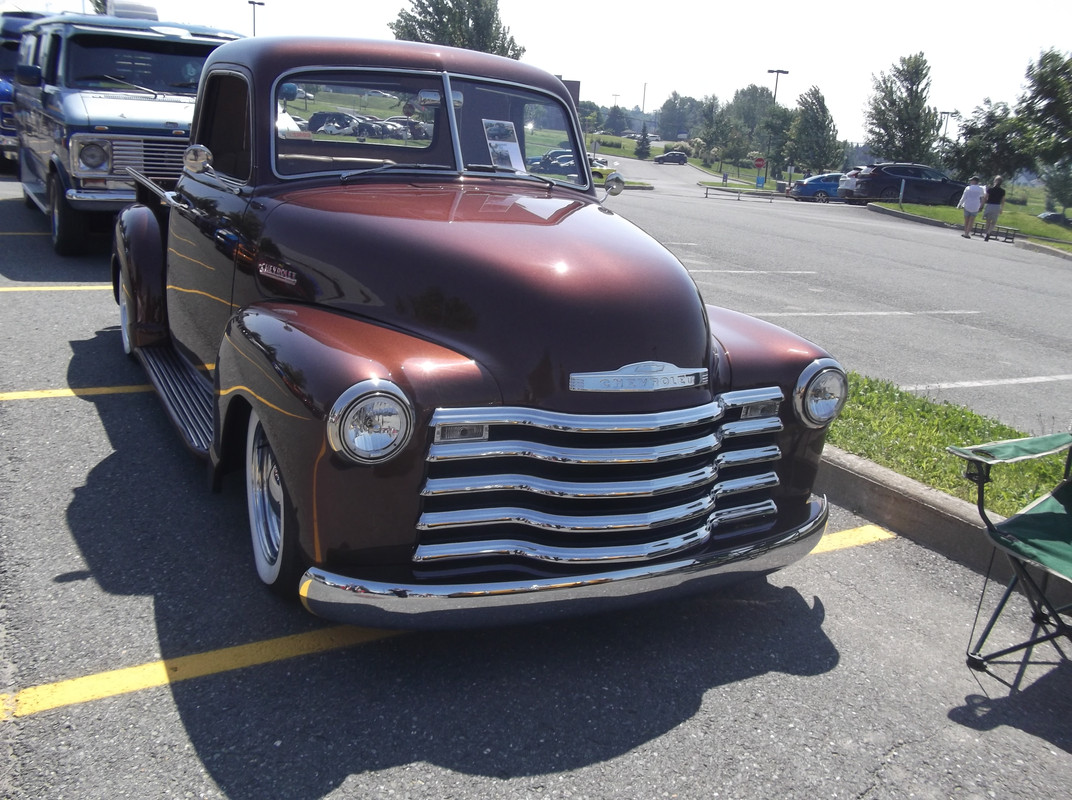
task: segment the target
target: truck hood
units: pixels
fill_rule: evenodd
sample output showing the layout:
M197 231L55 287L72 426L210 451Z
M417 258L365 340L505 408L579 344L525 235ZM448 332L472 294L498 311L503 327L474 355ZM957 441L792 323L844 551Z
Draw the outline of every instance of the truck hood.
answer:
M606 409L607 393L570 390L571 374L614 373L644 361L714 372L708 322L698 289L680 262L647 234L588 196L519 186L516 182L479 181L465 184L356 186L291 192L282 196L264 224L272 239L262 241L252 268L264 297L290 296L365 318L444 345L482 364L498 380L504 403L550 407L582 413L594 408ZM705 383L698 388L615 393L630 410L682 407L710 400L711 386Z
M168 130L182 130L188 134L192 121L194 100L192 96L168 94L153 95L136 91L124 92L92 92L80 91L67 94L64 100L64 112L69 123L73 126L106 126L112 131L127 129L142 131L149 130L163 133Z

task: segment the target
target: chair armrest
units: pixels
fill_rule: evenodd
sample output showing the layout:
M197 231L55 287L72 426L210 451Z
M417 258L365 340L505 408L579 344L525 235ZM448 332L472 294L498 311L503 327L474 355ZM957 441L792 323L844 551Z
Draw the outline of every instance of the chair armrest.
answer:
M1065 432L1034 437L1028 437L987 443L963 448L950 446L947 451L966 460L990 465L1002 463L1009 463L1037 458L1058 453L1072 447L1072 433Z

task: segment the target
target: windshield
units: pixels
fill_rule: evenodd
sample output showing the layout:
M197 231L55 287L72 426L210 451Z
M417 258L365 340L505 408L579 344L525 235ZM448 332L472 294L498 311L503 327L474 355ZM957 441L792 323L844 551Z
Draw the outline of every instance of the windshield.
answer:
M67 85L74 88L128 89L162 93L195 94L205 60L216 45L110 35L79 35L68 39L67 56Z
M356 71L298 72L283 76L276 87L276 168L279 175L299 175L320 172L344 172L349 177L381 173L387 169L445 169L546 179L577 185L587 185L587 170L574 161L574 153L584 151L575 144L570 113L557 98L523 88L470 79L451 79L449 105L443 76ZM451 125L452 116L457 123L457 146ZM459 149L463 163L456 163Z

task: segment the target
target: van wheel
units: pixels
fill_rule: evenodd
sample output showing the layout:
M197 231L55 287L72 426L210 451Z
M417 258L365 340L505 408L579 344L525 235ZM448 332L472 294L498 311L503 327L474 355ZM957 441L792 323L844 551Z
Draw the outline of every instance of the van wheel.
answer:
M297 520L279 465L262 424L256 412L251 410L246 439L246 479L248 511L254 563L261 581L275 593L295 598L302 571L302 565L297 546Z
M53 247L56 253L62 256L78 255L82 252L86 231L84 214L70 206L65 197L62 184L57 176L53 172L48 179L49 214L51 225L51 236Z

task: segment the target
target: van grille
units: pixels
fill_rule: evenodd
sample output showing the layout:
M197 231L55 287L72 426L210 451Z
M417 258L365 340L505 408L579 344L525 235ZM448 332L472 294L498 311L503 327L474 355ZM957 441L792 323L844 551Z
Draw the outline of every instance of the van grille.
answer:
M432 418L436 438L429 450L422 512L417 525L422 535L413 557L418 569L461 573L499 569L545 572L650 561L700 548L706 543L763 524L778 513L771 494L778 482L781 389L771 388L727 393L702 406L670 412L630 415L568 415L521 408L439 409Z
M112 172L115 176L129 179L129 174L125 168L129 167L154 180L177 180L181 173L183 162L183 154L189 142L186 138L148 138L120 138L112 140Z

